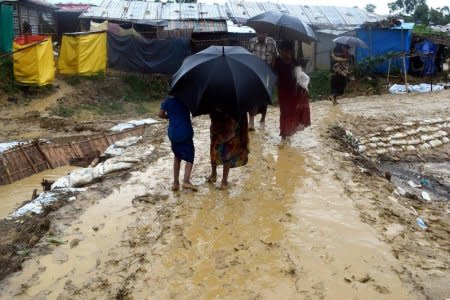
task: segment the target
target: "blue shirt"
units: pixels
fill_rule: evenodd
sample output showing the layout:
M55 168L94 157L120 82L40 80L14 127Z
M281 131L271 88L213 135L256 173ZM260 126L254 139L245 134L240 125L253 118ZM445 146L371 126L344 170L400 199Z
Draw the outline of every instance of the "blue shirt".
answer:
M192 139L194 134L191 122L190 113L188 109L185 104L173 97L168 97L161 105L161 109L166 112L169 120L168 135L170 140L176 143L181 142Z

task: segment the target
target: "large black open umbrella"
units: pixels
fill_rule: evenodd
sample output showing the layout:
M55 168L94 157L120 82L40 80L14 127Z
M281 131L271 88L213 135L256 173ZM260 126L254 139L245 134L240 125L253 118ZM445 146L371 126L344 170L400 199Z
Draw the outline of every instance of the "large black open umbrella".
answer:
M265 62L241 47L219 46L212 46L200 52L186 58L177 73L173 75L171 85L171 94L186 104L194 116L209 113L217 109L235 118L239 118L242 114L249 111L257 105L270 104L273 85L276 77Z
M258 32L266 33L273 38L280 40L296 40L308 43L316 41L315 33L309 26L298 18L285 13L270 11L258 15L248 19L245 25L254 29Z

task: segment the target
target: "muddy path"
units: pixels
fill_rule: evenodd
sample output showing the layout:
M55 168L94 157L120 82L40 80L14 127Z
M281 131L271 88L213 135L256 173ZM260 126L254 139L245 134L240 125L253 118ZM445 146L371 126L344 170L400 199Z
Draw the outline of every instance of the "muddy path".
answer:
M196 163L193 181L201 186L199 193L186 192L174 193L169 191L172 159L167 138L162 143L148 138L147 143L156 145L155 156L126 177L104 182L86 192L81 200L54 213L50 233L69 242L59 246L36 246L21 270L2 281L0 288L0 297L23 299L64 299L69 298L106 299L225 298L346 299L351 298L418 299L448 296L448 258L441 238L437 240L439 255L435 257L435 268L427 271L420 267L422 253L416 251L410 257L392 240L388 239L384 228L388 225L390 235L404 231L407 238L399 241L405 248L411 240L426 241L425 233L417 231L411 222L401 224L402 230L392 222L393 215L378 213L382 202L385 210L393 205L385 198L393 192L386 181L359 174L346 152L340 151L328 133L329 126L339 121L376 118L386 114L386 101L394 108L386 117L392 119L407 115L422 100L388 96L384 98L370 97L345 100L338 108L323 102L312 105L313 126L294 137L289 144L280 144L278 133L278 114L276 109L271 109L265 126L251 134L251 151L249 165L230 172L231 187L227 192L205 183L208 172L209 121L205 118L195 118ZM447 94L441 93L416 116L442 114L448 109ZM135 145L135 151L143 151L147 144Z

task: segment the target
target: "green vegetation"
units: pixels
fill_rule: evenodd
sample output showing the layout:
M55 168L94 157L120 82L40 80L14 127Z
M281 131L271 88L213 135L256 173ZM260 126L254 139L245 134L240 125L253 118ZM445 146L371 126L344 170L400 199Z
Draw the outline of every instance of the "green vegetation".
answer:
M119 114L124 112L124 106L122 102L114 101L99 101L95 102L83 103L79 105L79 108L85 110L93 112L96 114L101 115Z
M310 74L310 85L309 94L312 102L313 101L325 99L329 96L330 92L330 74L329 70L317 70Z
M52 110L53 114L58 116L68 118L68 117L72 117L75 113L75 112L74 108L64 106L64 105L60 103Z
M104 72L99 72L99 73L86 76L75 75L71 76L64 76L63 78L65 82L73 86L79 85L82 81L84 79L94 81L104 81L106 77Z
M13 62L11 58L7 57L8 58L0 58L0 90L4 91L7 95L14 95L17 91L17 85L15 84L13 70Z
M167 79L162 77L149 77L142 75L141 76L133 74L123 76L123 80L126 85L125 94L125 101L134 102L143 102L163 99L167 93L169 87Z
M416 24L414 27L413 32L415 35L426 36L431 36L440 38L450 40L450 38L448 34L443 32L436 31L429 27L425 25L420 24Z

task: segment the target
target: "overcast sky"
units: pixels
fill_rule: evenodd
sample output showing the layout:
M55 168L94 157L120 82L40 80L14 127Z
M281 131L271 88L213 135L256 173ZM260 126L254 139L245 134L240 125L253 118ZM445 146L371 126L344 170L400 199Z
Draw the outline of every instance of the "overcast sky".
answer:
M395 1L393 0L361 0L357 1L353 0L336 0L332 1L328 0L316 0L312 1L302 0L282 0L278 1L274 0L256 0L262 2L266 1L269 2L289 3L293 4L314 5L328 5L343 6L352 7L356 5L361 8L370 3L376 5L376 13L381 14L388 14L389 12L387 5L387 3ZM91 3L95 5L101 4L102 0L50 0L50 2L55 3ZM440 7L447 5L450 6L450 0L427 0L427 4L435 8ZM198 2L211 3L225 3L227 0L198 0Z

